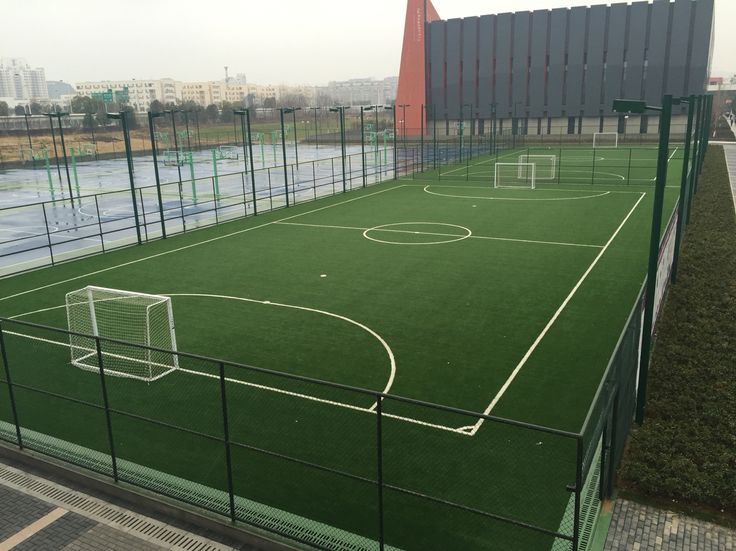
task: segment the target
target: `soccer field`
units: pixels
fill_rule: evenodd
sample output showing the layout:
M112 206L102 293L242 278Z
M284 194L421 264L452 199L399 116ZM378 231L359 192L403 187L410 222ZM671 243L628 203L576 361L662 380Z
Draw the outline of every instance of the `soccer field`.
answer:
M646 274L653 201L656 149L516 149L503 153L501 161L515 163L531 156L555 156L554 169L538 173L532 190L520 173L514 189L494 188L496 156L466 159L463 163L162 240L24 274L0 282L5 354L26 446L141 486L228 515L231 487L237 519L282 533L332 549L376 549L380 532L391 547L403 549L568 549L572 531L570 486L576 482L576 439ZM179 352L178 369L151 383L106 375L103 393L100 375L71 366L68 334L26 323L66 329L65 294L90 285L171 297ZM665 225L677 202L682 159L673 145L665 198ZM0 438L17 441L5 374L0 389ZM110 433L114 434L114 465L111 456Z

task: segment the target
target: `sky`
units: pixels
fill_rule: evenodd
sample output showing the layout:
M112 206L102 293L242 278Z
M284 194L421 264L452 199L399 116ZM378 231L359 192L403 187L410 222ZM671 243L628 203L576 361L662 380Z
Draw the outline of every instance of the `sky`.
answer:
M124 0L120 1L80 0L67 4L54 0L0 0L4 23L0 37L0 57L23 57L32 67L45 67L47 80L61 80L72 83L88 80L141 79L170 77L179 80L218 80L224 78L224 66L228 66L230 75L245 74L249 83L325 85L328 81L364 77L381 78L398 74L406 6L406 0L219 0L212 3L188 0ZM432 0L442 19L506 12L603 3L559 0ZM717 76L736 74L736 0L716 0L715 46L712 73Z

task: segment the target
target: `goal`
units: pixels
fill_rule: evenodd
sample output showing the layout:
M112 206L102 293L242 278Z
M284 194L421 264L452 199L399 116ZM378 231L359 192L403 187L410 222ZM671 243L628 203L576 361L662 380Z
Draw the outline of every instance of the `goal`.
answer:
M236 146L228 146L222 145L218 147L217 154L217 158L220 160L239 160L239 148Z
M557 156L553 155L531 154L523 154L518 157L518 161L522 166L519 167L519 178L524 177L525 165L531 163L535 164L535 176L536 180L555 180L557 176Z
M100 372L95 337L100 337L103 369L106 374L151 382L163 377L178 367L178 359L171 301L169 297L91 286L67 293L65 302L69 331L76 334L70 334L71 364L81 369Z
M593 148L618 148L618 133L614 132L597 132L593 134Z
M496 163L494 173L494 188L521 189L535 189L536 185L536 167L535 163Z

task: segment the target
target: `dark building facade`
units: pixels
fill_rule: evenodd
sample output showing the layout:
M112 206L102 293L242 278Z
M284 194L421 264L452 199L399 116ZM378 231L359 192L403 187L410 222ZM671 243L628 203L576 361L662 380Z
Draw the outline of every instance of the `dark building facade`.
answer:
M714 0L654 0L654 1L518 12L427 22L425 42L425 70L427 118L448 121L470 118L471 104L474 118L489 120L494 105L497 120L522 127L522 133L550 133L553 127L568 128L570 133L584 131L621 131L620 122L611 110L613 100L620 97L644 100L659 105L663 94L685 95L705 93L709 74L714 18ZM641 125L636 131L654 131Z

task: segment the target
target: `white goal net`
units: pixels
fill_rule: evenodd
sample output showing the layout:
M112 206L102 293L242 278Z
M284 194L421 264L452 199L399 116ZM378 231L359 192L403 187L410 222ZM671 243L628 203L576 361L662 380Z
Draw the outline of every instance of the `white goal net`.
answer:
M523 154L518 157L520 177L524 177L525 165L532 163L535 165L535 180L555 180L557 177L557 155L529 154Z
M593 134L593 148L618 148L618 133L612 132L605 132L601 133L597 132Z
M536 167L535 163L523 163L496 163L494 173L494 188L521 189L535 189L536 185Z
M240 151L239 147L235 146L226 146L222 145L218 147L218 158L221 159L238 160Z
M178 367L178 361L171 298L162 296L89 286L66 294L66 309L69 331L78 334L70 335L71 363L78 368L99 372L100 366L95 337L100 337L100 347L103 369L106 374L151 382L163 377ZM106 339L110 339L121 342L112 342ZM152 350L149 347L163 350Z

